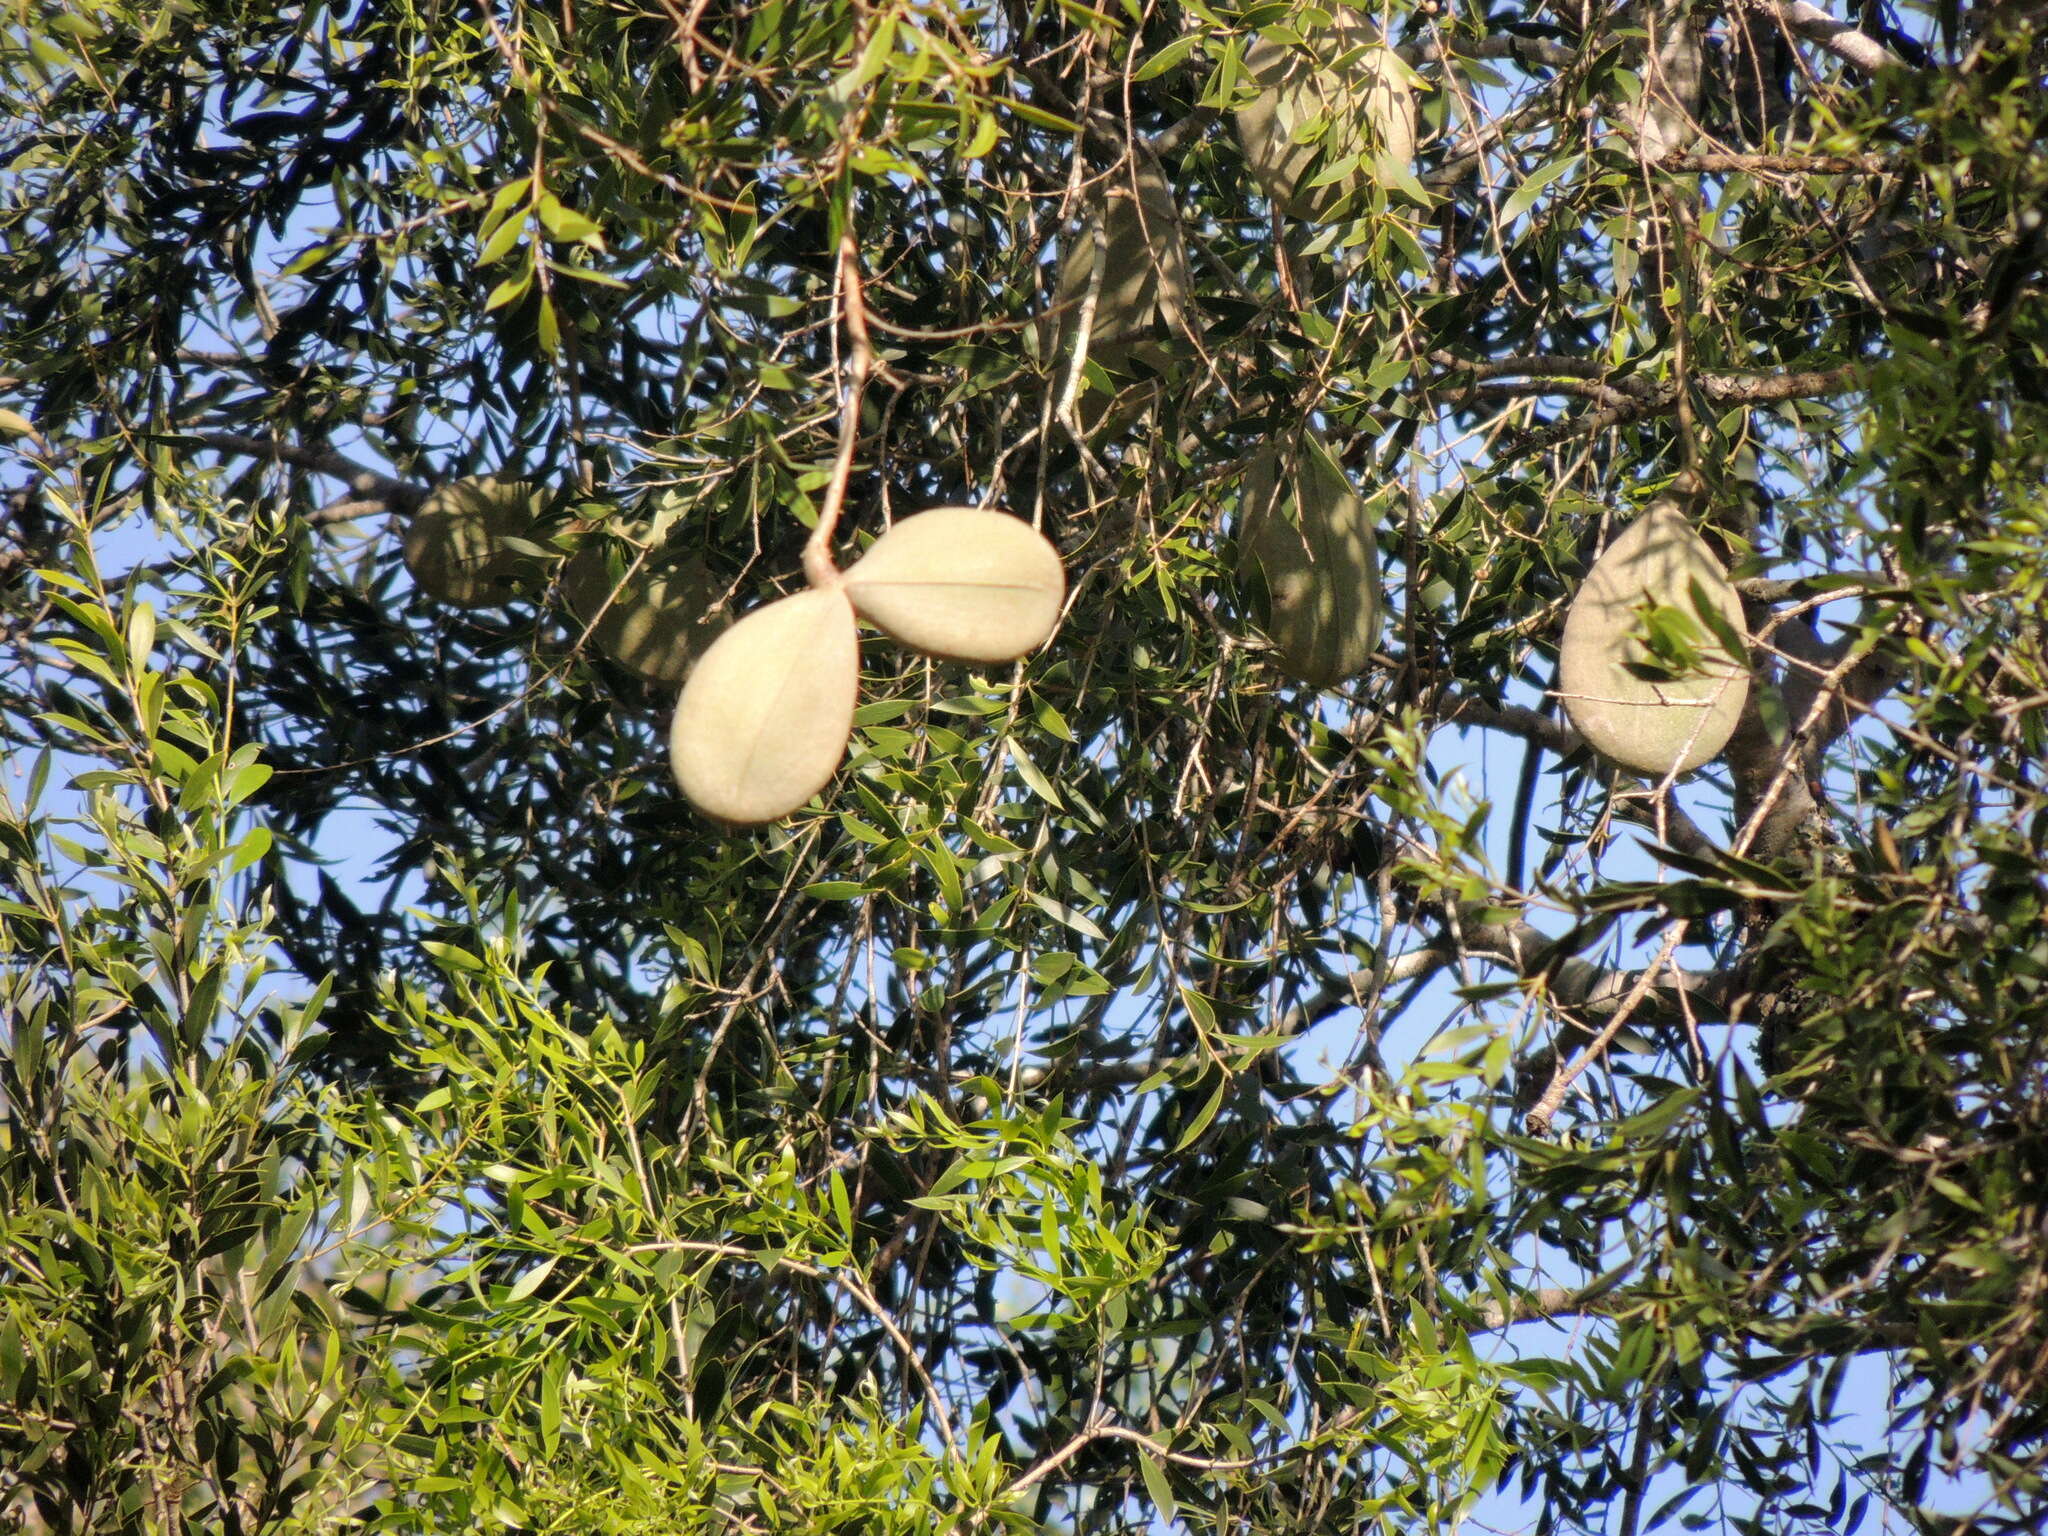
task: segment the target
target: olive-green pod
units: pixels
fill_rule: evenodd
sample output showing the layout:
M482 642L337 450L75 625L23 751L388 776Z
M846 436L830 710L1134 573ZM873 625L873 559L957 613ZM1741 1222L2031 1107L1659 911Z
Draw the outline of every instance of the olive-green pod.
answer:
M1105 265L1090 328L1089 357L1118 372L1134 345L1159 322L1173 328L1180 325L1189 285L1189 266L1173 191L1160 170L1149 159L1139 158L1107 178L1098 191L1095 209L1103 225ZM1097 252L1092 233L1085 225L1071 234L1054 294L1059 313L1059 354L1063 359L1070 346L1077 317L1091 285Z
M408 523L402 539L403 559L417 587L443 602L461 608L499 604L539 586L546 579L547 563L538 557L505 547L509 538L531 539L545 508L546 498L529 483L487 476L456 480L434 488Z
M589 628L589 642L621 666L655 685L680 686L699 656L725 628L730 617L719 605L724 591L700 556L678 555L645 545L658 541L659 533L642 527L631 540L612 540L600 532L593 532L562 569L563 592L576 619Z
M1233 116L1249 170L1265 196L1288 216L1307 221L1319 219L1347 193L1370 179L1379 160L1406 165L1414 159L1418 119L1413 92L1400 62L1384 44L1378 28L1350 8L1337 7L1330 26L1303 37L1301 46L1275 35L1261 34L1244 53L1245 71L1262 89ZM1301 185L1316 164L1327 169L1354 157L1356 165L1323 185Z
M1244 474L1238 529L1240 568L1253 595L1254 612L1274 646L1278 665L1292 676L1323 689L1364 672L1372 661L1380 625L1381 601L1375 519L1327 448L1310 432L1271 443L1256 455Z
M1721 752L1738 723L1751 684L1746 656L1735 656L1698 618L1692 591L1696 584L1711 608L1738 637L1745 632L1741 603L1720 562L1674 501L1659 501L1621 532L1597 559L1572 602L1561 637L1558 691L1572 724L1597 753L1622 766L1655 778L1696 768ZM1670 607L1694 620L1702 669L1687 677L1652 680L1628 669L1651 658L1636 635L1646 606Z

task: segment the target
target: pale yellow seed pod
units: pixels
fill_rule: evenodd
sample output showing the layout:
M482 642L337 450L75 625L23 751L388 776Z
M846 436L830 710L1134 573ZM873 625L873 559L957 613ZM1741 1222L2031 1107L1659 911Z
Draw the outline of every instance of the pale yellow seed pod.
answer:
M546 575L545 561L505 547L506 538L532 538L546 501L529 483L487 476L457 480L438 487L427 496L404 530L402 546L404 561L417 587L441 601L460 608L497 605L538 586Z
M1245 471L1238 527L1240 569L1264 599L1260 622L1275 647L1276 661L1290 676L1324 689L1364 672L1373 660L1380 624L1379 563L1374 516L1324 445L1306 431L1294 440L1273 443L1259 453Z
M1559 692L1572 724L1597 753L1624 767L1655 778L1696 768L1721 752L1737 725L1751 685L1746 656L1734 656L1701 625L1703 668L1698 674L1673 680L1651 680L1634 675L1627 666L1650 659L1641 642L1633 638L1645 604L1672 607L1699 623L1691 589L1696 582L1714 611L1739 635L1745 631L1741 603L1720 562L1673 501L1659 501L1616 537L1595 562L1569 609L1560 644Z
M808 589L759 608L732 626L703 654L682 688L670 733L671 765L680 790L704 814L735 826L775 821L802 806L829 783L844 755L851 732L859 682L858 636L854 612L844 592L837 588Z
M1250 170L1264 195L1288 216L1307 221L1319 219L1347 193L1371 179L1379 162L1405 166L1414 159L1418 122L1414 94L1401 64L1383 43L1378 28L1353 10L1337 7L1331 25L1303 39L1303 47L1262 34L1246 49L1244 64L1261 93L1235 113L1235 125ZM1303 186L1313 164L1328 168L1355 156L1358 165L1326 184Z
M1004 512L949 506L901 518L845 573L844 587L858 613L902 643L936 656L973 662L1007 662L1042 646L1058 621L1065 594L1064 571L1056 548L1029 524Z

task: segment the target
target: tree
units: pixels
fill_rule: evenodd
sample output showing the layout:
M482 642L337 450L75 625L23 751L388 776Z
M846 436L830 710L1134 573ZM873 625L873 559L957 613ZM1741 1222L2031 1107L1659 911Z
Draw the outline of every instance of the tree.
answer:
M1493 1488L1549 1530L2033 1529L2048 1438L2048 885L2044 28L2033 7L1671 0L1615 7L1397 6L1371 19L1298 5L931 3L101 4L24 10L6 29L0 424L19 451L6 480L0 1247L0 1513L18 1529L1040 1530L1446 1530ZM716 826L675 794L662 759L675 686L635 675L567 574L582 559L623 604L662 561L690 560L720 622L848 563L893 519L937 504L1006 508L1056 542L1069 592L1054 639L1019 666L938 662L870 634L850 754L817 798L758 831ZM1652 708L1604 739L1556 680L1563 621L1602 551L1648 516L1681 521L1701 584L1621 592L1601 654L1618 694L1747 686L1697 773L1620 767ZM507 590L451 607L398 554L434 490L476 474L527 481L540 510L486 538ZM1879 1445L1843 1430L1843 1382L1887 1383ZM1978 1508L1935 1510L1938 1472L1960 1472Z

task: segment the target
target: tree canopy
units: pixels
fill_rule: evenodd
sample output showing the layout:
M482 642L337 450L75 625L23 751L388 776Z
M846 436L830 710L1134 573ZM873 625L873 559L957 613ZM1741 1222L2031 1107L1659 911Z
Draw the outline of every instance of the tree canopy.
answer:
M20 8L0 31L0 627L0 1527L45 1531L1450 1531L1486 1498L1540 1531L2034 1530L2048 1439L2048 319L2048 22L2028 4L1652 0L1614 6L1215 4L1153 0L96 1ZM885 530L944 506L998 511L1049 539L1064 572L1057 629L1019 662L859 593L858 665L809 641L737 668L676 735L774 772L853 722L826 786L694 810L667 766L679 682L733 620L841 578Z

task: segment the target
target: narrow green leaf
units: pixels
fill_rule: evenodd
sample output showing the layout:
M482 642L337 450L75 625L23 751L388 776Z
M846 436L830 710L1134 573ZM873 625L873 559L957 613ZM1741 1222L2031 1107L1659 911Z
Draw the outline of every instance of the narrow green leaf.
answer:
M1149 1496L1162 1519L1169 1524L1177 1519L1178 1511L1164 1468L1159 1459L1148 1448L1139 1448L1139 1468Z
M1502 207L1500 217L1503 224L1512 223L1529 210L1547 187L1579 165L1583 157L1571 155L1549 163L1525 179Z
M1150 80L1175 68L1201 45L1204 35L1200 30L1190 30L1157 51L1133 74L1132 79L1139 82Z
M1223 1102L1231 1081L1227 1075L1219 1075L1219 1080L1204 1105L1184 1131L1173 1149L1175 1153L1183 1151L1202 1135L1214 1119Z

